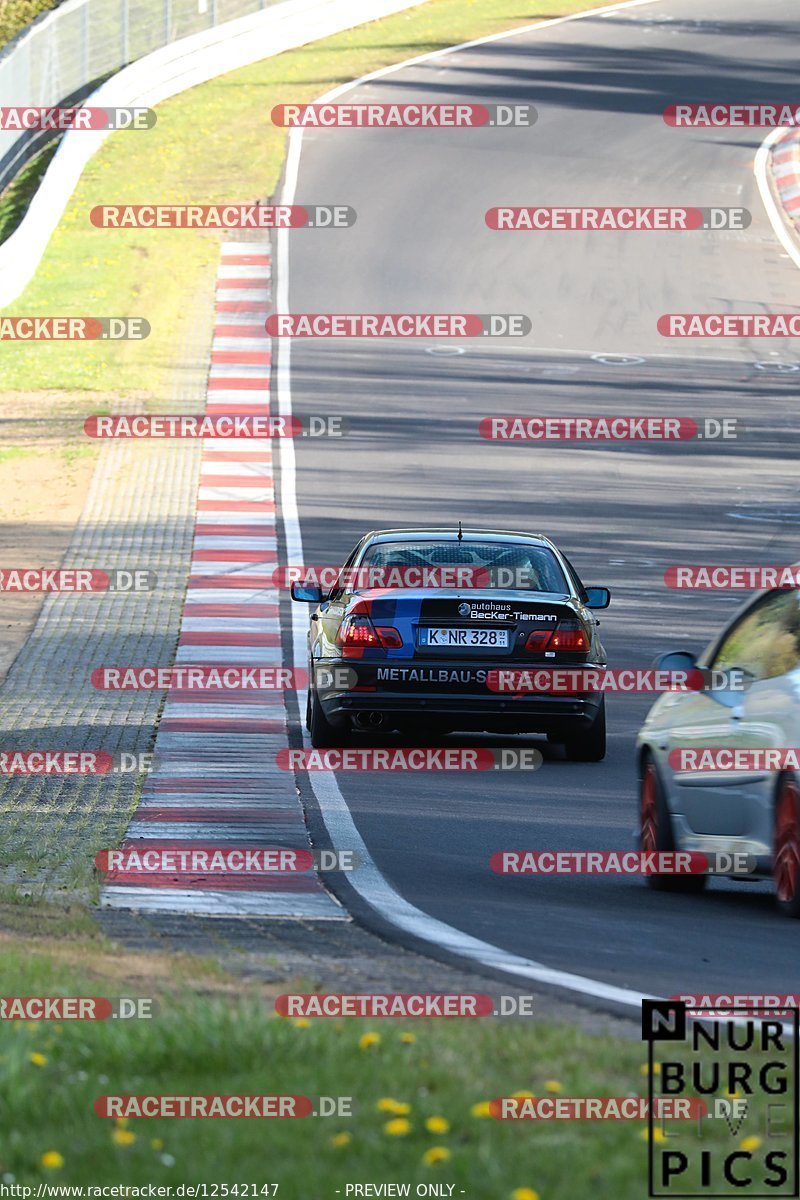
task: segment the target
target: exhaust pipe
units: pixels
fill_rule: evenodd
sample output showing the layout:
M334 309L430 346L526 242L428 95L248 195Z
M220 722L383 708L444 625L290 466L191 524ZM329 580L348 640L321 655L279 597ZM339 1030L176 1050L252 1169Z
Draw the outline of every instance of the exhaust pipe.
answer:
M357 728L364 730L379 728L383 723L383 714L373 711L371 712L360 712L354 715L354 723Z

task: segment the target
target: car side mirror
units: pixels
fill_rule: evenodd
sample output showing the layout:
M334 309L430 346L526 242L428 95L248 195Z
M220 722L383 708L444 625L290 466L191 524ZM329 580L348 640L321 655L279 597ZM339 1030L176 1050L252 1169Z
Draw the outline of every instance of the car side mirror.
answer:
M319 585L313 584L304 584L294 581L291 586L291 600L314 604L320 603L322 599L322 590Z
M674 651L659 655L655 661L655 668L658 670L671 671L689 671L695 669L697 665L696 657L692 652L684 651Z
M611 599L611 594L609 589L604 587L586 587L585 592L587 597L586 606L591 609L604 609L609 607Z

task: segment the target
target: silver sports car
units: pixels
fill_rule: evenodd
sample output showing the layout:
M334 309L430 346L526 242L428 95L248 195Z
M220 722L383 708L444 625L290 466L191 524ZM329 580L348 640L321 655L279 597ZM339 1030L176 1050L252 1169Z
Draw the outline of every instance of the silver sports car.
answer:
M800 917L800 635L800 590L778 589L760 593L746 603L698 659L685 650L662 655L657 664L660 669L683 670L696 666L718 673L707 678L705 691L664 693L651 709L637 738L637 761L640 784L640 848L645 851L696 851L704 853L747 853L755 858L756 874L774 878L778 906L787 916ZM706 875L649 875L649 885L666 890L702 890Z

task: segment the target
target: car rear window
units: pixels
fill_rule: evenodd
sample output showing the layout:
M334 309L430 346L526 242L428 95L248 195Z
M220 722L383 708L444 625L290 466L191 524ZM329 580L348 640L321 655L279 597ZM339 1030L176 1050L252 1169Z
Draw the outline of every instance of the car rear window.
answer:
M455 566L468 566L480 571L481 587L510 588L548 593L568 593L570 589L558 560L549 548L532 544L465 541L416 540L373 543L367 547L359 566L385 569L414 567L431 568ZM483 570L488 572L484 583Z

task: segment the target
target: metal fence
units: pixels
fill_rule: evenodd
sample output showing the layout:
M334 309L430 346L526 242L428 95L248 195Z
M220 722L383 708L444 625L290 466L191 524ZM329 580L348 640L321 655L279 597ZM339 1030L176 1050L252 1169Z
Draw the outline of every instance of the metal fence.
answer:
M68 0L57 9L41 17L0 52L0 107L44 107L81 101L104 79L135 60L177 40L265 8L281 0ZM9 130L0 132L0 192L6 187L21 168L53 134Z

